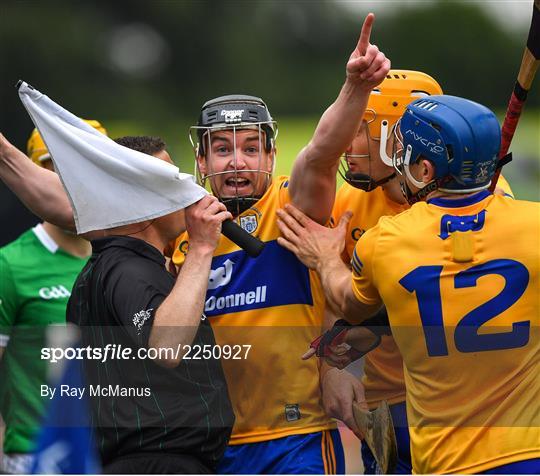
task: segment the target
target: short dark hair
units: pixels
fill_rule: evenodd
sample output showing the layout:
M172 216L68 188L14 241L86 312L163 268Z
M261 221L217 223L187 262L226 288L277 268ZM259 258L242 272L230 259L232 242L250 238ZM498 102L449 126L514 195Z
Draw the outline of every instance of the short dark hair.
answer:
M149 155L153 155L166 149L166 143L160 137L154 136L126 136L114 139L115 142L121 145L130 149L138 151Z

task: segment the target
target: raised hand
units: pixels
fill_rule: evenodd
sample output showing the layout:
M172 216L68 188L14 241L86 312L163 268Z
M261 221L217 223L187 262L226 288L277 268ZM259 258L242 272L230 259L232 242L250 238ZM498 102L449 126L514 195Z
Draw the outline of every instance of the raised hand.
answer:
M344 248L347 225L352 216L352 212L345 212L340 221L337 227L333 229L327 228L316 223L295 207L287 203L284 210L281 209L277 211L278 219L278 225L282 236L278 237L277 243L295 254L302 263L308 267L316 270L320 261L329 257L339 257Z
M377 46L370 43L370 39L372 28L375 18L374 13L369 13L364 21L358 42L354 51L352 52L346 67L347 81L366 88L370 90L380 84L390 70L391 64L389 59L379 50Z

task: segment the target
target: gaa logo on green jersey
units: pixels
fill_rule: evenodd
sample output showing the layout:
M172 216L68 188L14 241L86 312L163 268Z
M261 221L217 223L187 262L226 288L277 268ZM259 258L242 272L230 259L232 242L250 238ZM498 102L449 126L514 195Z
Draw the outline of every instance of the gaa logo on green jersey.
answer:
M42 299L46 300L55 299L65 298L69 298L71 294L63 285L56 285L58 286L44 287L39 290L39 295Z

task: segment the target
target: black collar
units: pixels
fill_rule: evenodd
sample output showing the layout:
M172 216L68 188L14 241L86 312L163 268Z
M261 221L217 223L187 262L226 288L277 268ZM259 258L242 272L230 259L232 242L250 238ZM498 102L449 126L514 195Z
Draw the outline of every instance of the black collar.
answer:
M91 241L93 254L98 254L109 248L113 248L114 247L127 249L154 261L162 266L165 266L165 259L162 253L152 245L141 239L128 236L119 236L111 236L94 240Z

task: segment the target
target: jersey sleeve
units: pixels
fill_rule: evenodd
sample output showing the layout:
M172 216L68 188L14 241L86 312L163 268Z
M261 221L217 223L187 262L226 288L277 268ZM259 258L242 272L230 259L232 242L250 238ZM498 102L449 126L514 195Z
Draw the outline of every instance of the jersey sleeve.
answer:
M132 260L112 269L107 279L105 287L105 299L117 322L128 334L133 342L140 347L148 347L148 342L156 311L167 296L170 290L161 288L153 277L156 273L155 269L149 269L146 273L144 267L149 265L147 260Z
M351 260L352 276L352 287L354 294L359 301L367 305L374 305L382 302L374 283L374 252L379 233L379 225L363 234L356 244Z
M280 208L284 208L285 204L292 202L291 201L289 190L289 178L284 176L278 177L278 203Z
M12 328L15 324L17 314L18 302L15 284L9 264L1 250L0 251L0 347L6 347L9 340Z
M514 194L510 186L510 185L503 175L501 174L498 179L497 184L496 186L504 191L505 196L509 197L514 198Z

